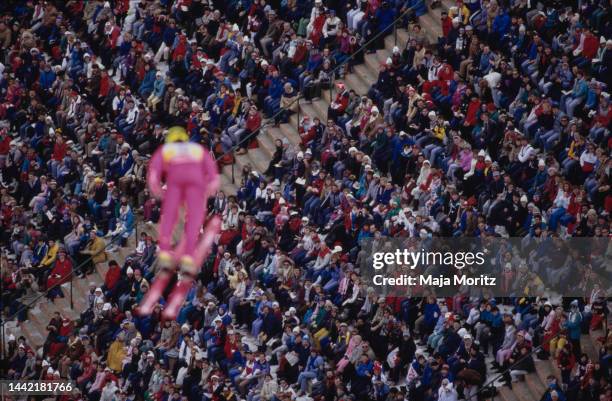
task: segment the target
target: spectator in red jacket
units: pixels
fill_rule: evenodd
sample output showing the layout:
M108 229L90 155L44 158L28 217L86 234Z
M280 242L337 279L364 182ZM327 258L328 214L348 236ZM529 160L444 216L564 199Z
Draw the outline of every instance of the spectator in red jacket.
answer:
M9 153L10 147L11 138L7 135L6 130L2 129L4 130L0 130L0 156L4 157Z
M477 121L477 114L480 108L481 102L477 95L473 95L470 102L468 106L467 112L464 121L464 125L467 127L471 127L475 125Z
M60 285L69 280L72 273L72 262L67 258L65 249L60 249L58 253L58 258L47 280L47 290L52 289L48 292L47 296L50 300L54 300L57 296L63 297L63 294Z
M442 11L441 14L441 18L442 30L444 38L447 38L452 28L452 20L448 15L447 11Z
M55 143L53 148L52 159L52 160L57 161L61 161L66 155L67 149L67 145L64 141L63 137L58 135L56 138Z
M121 276L121 268L115 260L112 260L108 262L109 269L105 275L104 290L109 291L113 290L117 284Z
M588 28L585 28L583 35L584 36L582 44L582 56L590 60L594 58L597 53L599 46L599 41L598 37L593 34Z
M337 90L337 94L334 100L330 105L328 109L328 119L337 120L337 118L343 115L348 105L349 99L349 92L345 87L344 83L341 82L336 84Z
M258 111L256 106L254 104L249 111L249 114L246 123L246 129L250 132L255 132L260 127L261 123L261 115Z

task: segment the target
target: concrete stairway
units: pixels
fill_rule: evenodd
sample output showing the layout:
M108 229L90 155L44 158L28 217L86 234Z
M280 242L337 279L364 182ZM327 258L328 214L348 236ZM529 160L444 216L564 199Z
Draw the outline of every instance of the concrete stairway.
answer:
M17 338L22 335L27 339L28 343L34 347L38 347L42 346L46 339L48 332L46 328L50 320L55 312L59 312L61 316L76 320L88 307L87 300L90 286L98 287L102 286L106 272L108 268L107 262L96 265L93 273L82 279L75 277L72 282L73 288L73 309L70 305L70 282L61 285L64 298L56 298L53 303L46 298L40 299L36 306L29 310L27 320L18 325L16 321L12 321L6 322L5 331L6 336L12 334ZM132 252L136 245L135 237L131 236L128 241L128 246L108 254L110 260L116 260L121 267L127 256Z
M232 184L232 166L227 165L222 168L221 188L228 194L235 194L241 183L243 167L248 166L249 172L253 170L262 173L266 170L275 150L274 140L286 138L297 149L300 145L300 139L297 131L298 121L297 114L292 114L287 124L281 124L277 127L270 125L263 128L258 136L259 147L255 149L249 149L247 154L235 156L234 171L234 180ZM397 42L393 34L387 36L384 41L386 47L371 54L366 54L364 58L365 63L354 66L352 72L336 82L343 82L348 89L353 89L359 95L365 95L371 86L377 79L380 67L391 54L394 46L404 49L408 36L408 29L397 28ZM452 0L444 0L442 6L432 10L419 18L419 23L422 27L428 42L434 45L442 34L440 19L441 9L447 9L455 4ZM319 117L324 124L326 122L327 110L334 92L330 95L330 90L323 90L321 98L310 103L303 100L299 100L300 117L307 115L312 118Z

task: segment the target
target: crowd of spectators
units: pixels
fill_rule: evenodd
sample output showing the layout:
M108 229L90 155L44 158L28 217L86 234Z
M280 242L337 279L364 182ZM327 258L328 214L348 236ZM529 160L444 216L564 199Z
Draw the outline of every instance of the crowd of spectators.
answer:
M360 240L383 237L523 237L536 238L609 237L612 206L610 187L612 33L609 1L459 0L448 8L418 0L231 0L142 0L90 1L15 0L0 3L0 220L2 304L4 318L17 314L18 324L28 319L28 305L43 293L52 302L64 295L61 286L73 274L85 277L104 264L104 284L90 289L86 309L76 321L58 313L50 318L43 347L34 347L22 336L7 336L2 369L9 379L69 378L77 384L80 399L107 401L145 400L226 401L352 400L409 401L477 399L477 390L495 372L510 370L502 379L509 386L534 371L536 359L551 359L559 373L548 378L543 400L611 401L612 336L606 336L608 283L599 279L609 273L610 246L594 248L590 259L568 267L584 296L577 299L548 299L529 292L532 286L516 287L512 298L493 298L464 291L451 298L437 297L431 288L419 288L410 298L382 297L362 281L359 270ZM139 316L135 309L154 278L156 246L153 224L139 234L136 246L127 247L138 223L157 223L160 201L150 196L145 183L148 156L163 142L168 126L185 125L192 141L206 145L222 165L257 146L263 123L284 124L297 109L295 99L316 100L331 85L335 94L325 118L302 114L299 123L300 146L278 138L266 172L247 167L239 175L238 193L219 192L209 203L209 213L221 215L224 223L213 253L176 321L161 320L162 301L151 316ZM399 26L408 29L408 40L393 49L367 93L355 93L341 79L367 54L384 47L384 38L399 15ZM541 279L527 266L497 255L501 274L520 282ZM440 7L442 35L434 44L417 21L432 7ZM589 355L582 338L591 332L604 333ZM130 255L124 261L115 256L120 247Z

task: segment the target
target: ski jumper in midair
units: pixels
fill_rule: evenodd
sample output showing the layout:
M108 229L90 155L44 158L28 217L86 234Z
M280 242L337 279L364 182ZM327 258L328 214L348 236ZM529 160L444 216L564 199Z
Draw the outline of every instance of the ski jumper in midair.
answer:
M219 188L220 180L217 166L209 151L199 144L190 142L186 131L181 127L171 127L169 131L164 145L160 146L151 158L147 179L148 187L153 195L162 198L161 214L158 232L158 242L159 248L158 261L161 269L138 309L142 315L150 314L174 275L175 266L179 264L179 277L176 285L168 297L163 314L166 319L175 319L205 258L210 254L214 238L221 226L218 217L213 218L204 229L204 234L200 237L200 233L207 213L206 202L209 196L214 195ZM178 220L181 207L185 210L184 225L179 243L173 250L172 245L172 235ZM162 179L165 183L165 191L162 186Z

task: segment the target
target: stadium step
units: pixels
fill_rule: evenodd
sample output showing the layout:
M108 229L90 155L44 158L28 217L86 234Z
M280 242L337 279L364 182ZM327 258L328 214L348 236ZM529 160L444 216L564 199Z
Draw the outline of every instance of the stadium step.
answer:
M370 86L365 79L356 74L357 73L353 73L345 75L344 81L346 84L347 88L354 90L357 95L363 95L367 94Z
M252 161L245 155L238 155L234 154L234 164L233 166L234 172L233 172L235 179L242 176L242 172L245 167L248 167L249 171L255 170ZM232 171L232 165L225 165L222 170L222 172L231 183Z
M297 132L297 127L298 123L297 118L297 114L295 114L290 117L289 123L285 124L281 124L277 127L267 127L266 130L267 132L272 138L281 140L286 139L288 140L290 144L297 147L300 143L300 138ZM300 115L303 117L303 114Z
M276 150L276 146L274 143L274 138L267 134L265 130L262 129L259 134L257 138L258 143L260 148L264 153L267 157L272 158Z
M380 65L385 64L386 64L388 58L391 56L392 52L392 47L391 49L383 48L385 49L380 49L375 52L374 54L375 54Z
M442 30L441 25L439 22L439 16L436 20L434 11L429 10L431 11L419 17L419 25L424 28L424 32L428 42L430 46L437 44L439 36L442 36Z
M536 370L536 374L542 383L547 383L548 376L552 375L560 379L560 375L557 375L557 371L553 367L551 360L534 360Z
M532 373L525 375L525 382L531 393L537 397L534 399L539 399L538 395L542 395L546 391L546 387L547 387L537 374Z
M441 1L442 7L443 7L448 11L452 7L457 7L457 2L452 0L443 0Z
M89 290L91 286L97 287L100 286L103 280L99 278L99 273L95 273L90 275L86 278L77 280L74 281L74 290L77 295L85 299L89 296L90 291Z
M322 99L318 100L311 103L312 107L316 110L316 113L324 124L325 124L327 120L328 106L330 105L331 101L326 101ZM335 97L336 93L335 91L331 94ZM329 91L326 92L329 94Z
M320 107L315 108L314 103L320 103L325 104L325 101L320 99L312 102L313 103L300 103L300 109L302 115L306 115L313 119L316 117L318 117L324 125L326 122L326 108L324 113L320 113Z
M503 386L503 387L498 388L498 394L500 398L504 401L521 401L514 393L512 389L508 388L507 386ZM531 400L529 401L533 401L535 400Z
M226 174L226 168L231 170L231 166L223 166L222 170L221 179L221 184L220 186L226 195L232 195L236 193L239 187L231 181L231 172ZM239 180L234 181L239 183ZM234 177L237 178L237 175Z
M380 71L381 64L376 53L365 54L364 59L365 65L369 70L373 72L378 76L378 72Z
M246 154L242 155L235 155L236 159L241 159L243 165L250 164L256 171L261 172L265 171L267 169L269 160L269 156L264 153L260 147L255 148L250 148Z
M225 165L222 167L221 188L226 190L225 185L232 185L232 165ZM242 176L242 168L243 167L234 162L233 168L234 186L239 187Z
M104 282L103 278L105 277L107 272L109 268L107 263L99 263L95 265L95 269L94 273L88 276L86 280L80 280L83 282L91 281L97 283L101 281Z
M51 318L54 311L49 310L49 314L46 309L38 308L39 309L34 308L29 311L28 316L28 320L21 323L21 328L28 327L28 332L34 332L43 333L47 333L46 327Z
M530 401L539 400L541 396L537 396L531 392L528 385L522 381L518 381L520 382L512 383L512 391L518 400L519 401Z
M591 360L599 360L598 347L594 343L591 335L587 334L582 334L580 343L583 353L586 353Z
M42 332L32 325L26 322L25 322L18 326L12 329L11 333L17 338L23 335L26 339L29 344L36 348L40 347L44 344L46 335L46 330L43 338Z
M77 309L80 305L81 307L85 306L84 298L79 297L73 293L72 302L72 308L70 302L70 294L68 294L63 298L57 298L55 301L55 309L63 316L61 317L66 317L72 320L79 318L80 313Z
M365 64L359 64L355 66L354 67L355 74L358 74L364 81L369 83L370 85L374 83L375 83L378 78L378 70L374 71L373 71Z
M409 36L408 31L404 29L397 29L396 33L397 39L394 34L389 35L385 37L385 48L392 50L396 45L400 51L403 51L406 46L407 41Z

